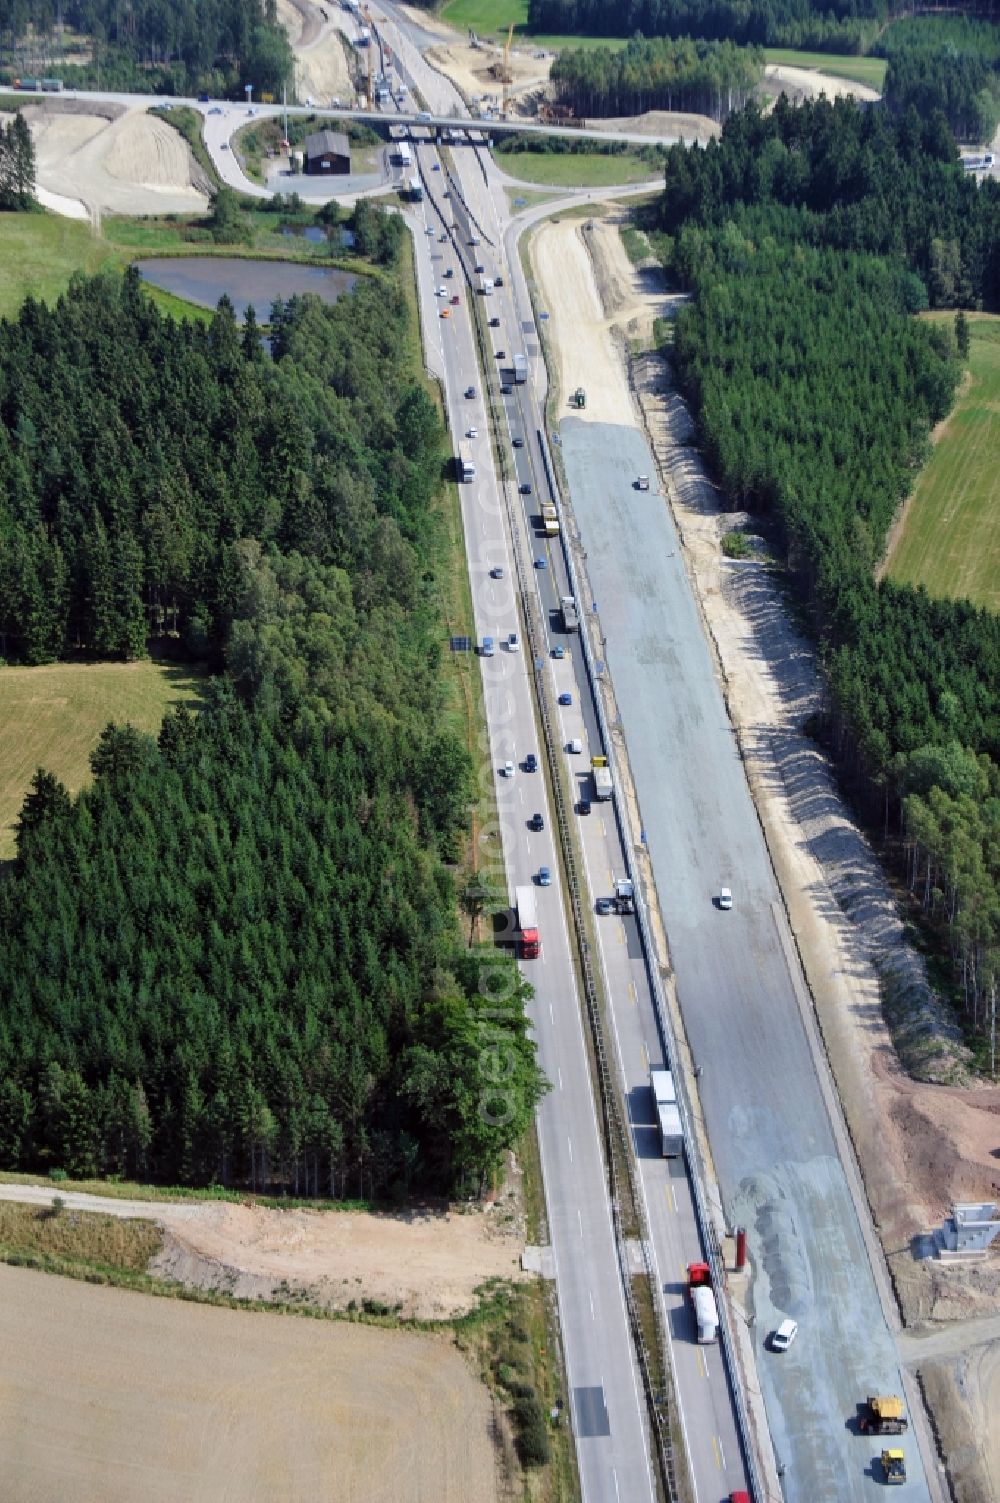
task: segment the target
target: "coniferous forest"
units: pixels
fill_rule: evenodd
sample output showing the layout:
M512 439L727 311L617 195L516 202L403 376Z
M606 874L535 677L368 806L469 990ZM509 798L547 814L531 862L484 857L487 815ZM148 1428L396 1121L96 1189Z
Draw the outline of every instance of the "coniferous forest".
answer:
M443 427L411 367L409 313L395 282L365 278L333 308L302 298L272 311L273 361L264 354L254 320L241 332L225 302L207 326L162 318L132 274L77 280L53 310L31 301L0 332L0 606L7 657L38 663L79 648L96 655L139 655L157 637L213 669L201 714L171 714L156 741L127 727L108 727L93 755L94 784L74 800L48 772L37 773L21 815L15 866L0 888L0 1165L240 1185L305 1194L380 1196L400 1190L477 1190L530 1119L541 1085L524 1015L524 990L512 959L463 949L451 871L474 788L466 746L443 727L442 643L436 576L445 563L434 501L442 466Z
M280 91L282 84L292 82L292 56L287 34L278 23L276 0L173 0L169 5L157 0L131 0L125 7L116 0L0 0L0 45L10 49L27 48L27 57L51 60L47 69L32 61L31 69L59 74L67 86L187 94L202 90L242 97L244 83L251 82L257 91ZM92 60L68 63L59 56L64 40L64 26L91 40ZM21 63L12 72L25 71Z
M958 341L950 329L914 318L925 307L1000 306L1000 187L965 177L942 116L893 118L823 101L794 108L781 101L766 119L754 108L729 118L720 141L703 150L670 149L659 216L665 263L695 297L677 319L674 360L695 411L708 460L734 505L762 516L781 547L822 649L832 699L822 734L874 824L901 838L902 869L950 951L972 1036L993 1041L1000 947L1000 618L967 602L930 599L925 592L875 579L890 524L926 454L930 429L948 411L959 372Z

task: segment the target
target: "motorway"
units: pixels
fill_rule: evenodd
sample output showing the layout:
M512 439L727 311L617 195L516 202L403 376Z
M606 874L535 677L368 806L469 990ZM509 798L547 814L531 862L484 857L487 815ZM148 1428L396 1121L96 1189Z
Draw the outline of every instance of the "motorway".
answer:
M524 638L514 586L516 540L508 533L504 498L492 464L491 438L471 322L435 293L439 285L458 290L464 305L467 290L460 277L443 279L448 265L460 269L458 249L450 239L442 245L443 223L428 202L421 213L418 236L418 285L427 346L440 366L453 433L476 432L468 441L478 470L475 481L460 488L465 535L478 639L491 634L500 647L495 656L481 659L489 734L487 775L495 784L503 867L488 834L484 844L484 867L515 885L533 883L542 864L552 870L552 886L535 888L543 945L540 959L524 967L536 991L531 1009L541 1066L553 1087L538 1111L538 1127L574 1430L584 1497L595 1499L652 1499L655 1495L649 1464L645 1424L628 1328L607 1196L603 1154L592 1104L587 1053L553 833L553 818L543 774L523 771L526 754L542 756L523 650L507 651L503 646L512 631ZM537 811L545 828L533 833L527 823ZM418 149L429 174L433 148ZM517 769L511 778L500 773L507 760ZM490 577L495 568L503 568L503 579ZM439 316L446 305L452 315L447 321Z
M695 1497L713 1501L747 1485L728 1381L719 1346L697 1346L686 1291L686 1263L703 1255L689 1182L681 1160L665 1160L659 1152L648 1087L648 1068L665 1063L635 919L608 916L597 920L598 958L612 1017L612 1047L633 1138L658 1293L671 1343L683 1442L688 1454ZM590 792L589 755L602 747L578 637L561 632L558 598L570 592L563 552L536 533L538 497L545 493L546 464L533 382L514 384L509 367L515 350L527 353L533 378L545 378L527 294L520 281L516 256L505 263L497 205L505 202L489 158L484 170L464 155L454 154L454 177L441 173L439 153L429 142L416 149L432 203L456 229L442 246L441 231L423 236L430 250L434 282L452 292L456 279L440 279L438 272L467 270L466 288L478 285L475 266L504 275L504 286L482 300L484 314L499 319L499 328L490 330L491 354L501 379L499 443L507 449L515 479L509 499L514 505L518 540L527 550L530 586L537 594L550 648L560 644L566 656L550 659L552 700L569 693L573 704L557 708L558 738L563 749L578 737L585 747L579 756L564 750L578 794ZM590 900L609 894L613 876L626 870L614 808L595 804L591 817L576 820ZM478 634L501 640L512 627L497 616L488 586L481 602L473 567ZM547 1153L544 1105L540 1119L547 1204L559 1208L567 1193L560 1166ZM475 450L478 489L491 458L489 438L477 414ZM438 320L444 358L455 339L465 340L465 319ZM506 855L510 890L523 876L523 856L516 846ZM588 1086L575 1103L573 1108L593 1117ZM501 658L483 658L484 681L488 684ZM460 180L462 198L444 199L445 186ZM515 735L511 757L516 763L527 747ZM457 440L470 425L464 413L453 428ZM523 967L535 987L540 987L537 964ZM497 780L501 803L511 795L505 779ZM552 889L538 889L540 906L552 898ZM541 806L536 800L531 811L521 802L519 819ZM440 80L420 82L427 95ZM549 1099L557 1114L565 1110L563 1101ZM522 788L537 779L516 774ZM462 200L469 204L475 222L470 225ZM542 1045L544 1019L535 1015ZM480 246L470 246L473 231L481 236ZM546 854L543 861L555 872L557 863ZM565 1077L548 1073L564 1089Z
M865 1208L853 1200L802 1017L810 1004L669 511L657 494L633 491L633 476L656 470L641 432L568 419L561 424L563 455L593 594L592 607L623 722L687 1033L700 1078L699 1094L729 1226L746 1225L754 1271L752 1333L759 1376L787 1499L870 1498L883 1488L876 1440L861 1440L849 1424L864 1393L903 1391L900 1358L885 1315L871 1259L881 1255L864 1237ZM647 1067L661 1058L637 937L630 924L608 917L597 922L599 946L660 1278L668 1304L685 1428L699 1495L710 1496L701 1449L707 1433L718 1439L732 1423L716 1384L691 1411L690 1327L680 1288L684 1258L663 1251L696 1241L695 1228L676 1226L677 1183L662 1184L664 1165L651 1141ZM518 258L503 251L502 194L486 167L480 182L457 152L453 162L481 227L491 229L495 252L481 255L488 274L507 270L498 345L522 347L531 358L532 389L513 386L505 401L508 427L526 438L526 448L513 451L519 482L537 487L545 472L535 436L541 425L533 392L544 392L545 377ZM578 822L592 895L609 892L612 872L624 870L614 818ZM598 747L582 662L554 664L554 688L576 691L559 730L564 745L578 735ZM549 611L566 588L561 549L533 550L546 559L541 600ZM905 1439L908 1480L897 1492L904 1499L929 1497L920 1449ZM779 1360L767 1348L768 1333L788 1315L801 1323L798 1342ZM714 898L723 883L737 892L734 912L720 913ZM531 528L534 498L526 501L525 527Z
M687 1032L701 1075L700 1094L729 1225L746 1224L755 1272L752 1300L758 1370L788 1499L869 1498L881 1485L868 1447L847 1428L857 1400L876 1388L900 1392L899 1365L803 1028L801 977L669 513L655 489L637 501L629 477L656 469L637 428L604 429L570 419L562 424L563 453L594 597L581 602L604 638L651 854ZM553 885L537 888L543 956L523 967L536 992L531 1009L542 1067L554 1087L539 1109L538 1129L573 1425L585 1500L654 1498L645 1413L627 1322L546 778L519 765L530 750L544 762L523 648L481 659L489 733L485 774L496 788L498 817L491 858L513 889L549 866ZM552 694L572 697L558 712L559 741L583 740L583 755L563 752L582 791L591 750L602 749L595 707L579 638L560 636L555 601L569 589L565 552L535 537L533 519L548 471L541 413L547 378L515 240L525 220L510 224L499 173L485 152L452 152L453 176L483 241L474 251L461 199L445 200L439 151L414 120L419 165L433 196L415 210L419 293L428 364L442 381L455 444L471 428L477 479L460 488L477 636L525 636L514 586L516 553L550 636L569 650L547 662ZM733 1402L720 1348L696 1346L683 1286L685 1264L703 1253L691 1187L681 1162L664 1160L656 1150L648 1088L648 1068L665 1062L649 972L633 919L594 918L600 974L608 1002L612 1050L629 1119L696 1499L713 1503L747 1484ZM513 462L517 485L498 483L474 335L465 308L477 260L506 283L488 302L500 321L492 349L529 356L529 381L502 394L498 438ZM573 820L592 901L627 867L622 828L610 804ZM391 5L384 5L397 66L425 98L434 121L454 126L458 104L449 84L426 65ZM223 146L248 112L232 103L206 119L206 142L226 182L259 195ZM785 1313L801 1320L799 1343L780 1361L764 1350L765 1333ZM928 1496L918 1452L910 1441L904 1501ZM734 913L720 914L711 901L723 881L737 892ZM462 299L443 320L439 285ZM527 828L536 810L544 829Z

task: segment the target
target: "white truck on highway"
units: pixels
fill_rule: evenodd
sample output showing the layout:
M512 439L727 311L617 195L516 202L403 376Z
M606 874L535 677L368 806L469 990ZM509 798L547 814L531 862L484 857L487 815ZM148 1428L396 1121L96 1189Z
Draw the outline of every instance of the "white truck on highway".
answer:
M689 1295L696 1323L698 1344L713 1344L718 1339L719 1319L718 1308L715 1295L711 1286L710 1271L706 1263L693 1263L688 1266L688 1279Z
M613 780L607 757L602 755L592 757L592 775L595 799L601 801L611 799L613 792Z
M677 1157L683 1153L683 1134L671 1071L653 1068L650 1072L650 1087L656 1115L656 1121L660 1136L661 1152L664 1157Z
M560 605L564 631L568 633L579 631L579 616L576 602L572 595L560 598Z
M483 296L488 296L492 294L494 290L494 280L484 275L481 279L480 289Z
M527 380L527 360L525 355L521 353L516 353L513 358L513 376L515 384L524 384Z

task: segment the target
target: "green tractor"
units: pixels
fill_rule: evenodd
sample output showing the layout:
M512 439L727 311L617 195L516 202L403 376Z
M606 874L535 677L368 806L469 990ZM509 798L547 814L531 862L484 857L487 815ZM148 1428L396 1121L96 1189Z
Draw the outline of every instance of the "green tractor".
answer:
M586 392L582 387L578 387L574 392L570 398L570 405L575 408L583 410L586 406Z

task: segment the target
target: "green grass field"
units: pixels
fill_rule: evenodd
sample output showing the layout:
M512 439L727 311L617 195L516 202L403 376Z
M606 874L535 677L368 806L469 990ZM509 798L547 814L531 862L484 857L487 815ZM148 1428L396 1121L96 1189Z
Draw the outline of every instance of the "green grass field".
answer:
M878 91L882 91L887 64L886 59L798 51L790 49L765 48L766 63L783 65L816 71L864 84Z
M595 153L549 154L530 152L497 153L496 160L501 169L513 178L552 187L603 187L662 179L662 169L632 153L617 155Z
M527 31L528 0L451 0L441 11L441 20L463 34L470 29L487 38L506 32L512 22L515 27L515 41L520 41L521 45L535 45L551 51L573 47L590 48L605 46L615 49L625 46L626 38L601 38L566 35L533 34Z
M28 294L51 305L65 289L73 272L79 269L91 274L120 260L114 249L103 240L94 237L88 224L51 214L10 214L0 214L0 316L15 314Z
M132 663L58 664L35 667L0 667L0 861L15 855L15 825L34 771L41 765L54 774L74 793L90 780L89 755L109 720L128 721L144 731L157 732L166 712L176 704L197 702L202 680L183 667L145 661Z
M509 27L512 21L517 28L524 29L527 23L528 0L451 0L441 11L441 20L459 30L472 29L484 36Z
M895 581L924 585L932 596L966 597L995 611L1000 610L1000 391L1000 315L969 315L971 379L942 427L931 458L920 477L908 507L904 527L890 559L888 573ZM937 316L950 324L954 316L950 313Z

